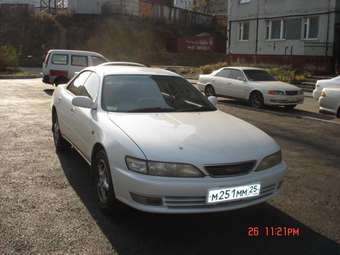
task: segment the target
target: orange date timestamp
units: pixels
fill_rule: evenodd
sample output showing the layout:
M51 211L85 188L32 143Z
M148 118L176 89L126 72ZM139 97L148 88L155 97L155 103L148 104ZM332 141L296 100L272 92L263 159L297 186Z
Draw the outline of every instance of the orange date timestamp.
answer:
M252 227L248 227L248 236L251 237L299 237L301 233L300 228L298 227L289 227L275 226L277 227L271 226L258 227L256 226L250 226Z

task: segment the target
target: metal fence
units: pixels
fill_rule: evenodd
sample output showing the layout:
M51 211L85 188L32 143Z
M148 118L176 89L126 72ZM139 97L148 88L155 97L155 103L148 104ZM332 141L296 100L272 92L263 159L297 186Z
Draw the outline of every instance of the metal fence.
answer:
M122 0L118 1L108 1L103 5L102 12L107 14L111 13L114 14L118 14L134 16L138 16L146 19L150 19L163 22L170 24L174 24L186 26L192 26L196 25L205 26L209 26L213 25L214 20L213 16L183 9L166 5L157 4L143 0L132 1L128 3Z

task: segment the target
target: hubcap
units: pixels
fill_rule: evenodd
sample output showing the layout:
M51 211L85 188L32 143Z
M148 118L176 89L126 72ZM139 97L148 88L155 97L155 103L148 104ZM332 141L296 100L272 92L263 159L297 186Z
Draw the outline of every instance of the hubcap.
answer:
M212 88L210 87L208 87L206 91L207 96L212 96L214 93Z
M252 101L253 105L256 106L260 106L262 102L260 96L256 94L254 96L253 94Z
M97 192L101 203L106 203L108 199L109 187L109 183L107 173L107 169L104 160L100 159L97 164L97 172L98 176L97 181Z

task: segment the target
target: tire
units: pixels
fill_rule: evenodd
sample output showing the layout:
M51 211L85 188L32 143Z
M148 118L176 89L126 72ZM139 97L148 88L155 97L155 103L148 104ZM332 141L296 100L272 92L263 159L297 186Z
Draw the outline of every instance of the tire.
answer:
M337 112L337 115L336 115L338 119L339 117L340 119L340 106Z
M92 163L92 168L94 176L94 185L99 206L103 211L105 213L121 212L121 208L124 208L123 204L118 201L115 196L112 179L110 168L105 150L101 149L95 153L94 159Z
M285 109L289 110L293 110L297 105L288 105L284 106Z
M252 92L249 98L249 103L252 107L257 108L262 108L264 105L264 101L263 97L261 93L257 91L253 92Z
M216 96L215 90L214 90L213 86L209 85L207 85L205 89L205 94L207 97L212 96Z
M62 152L66 150L69 146L68 142L63 138L61 132L60 133L60 128L58 118L56 114L53 119L52 128L53 136L56 152Z

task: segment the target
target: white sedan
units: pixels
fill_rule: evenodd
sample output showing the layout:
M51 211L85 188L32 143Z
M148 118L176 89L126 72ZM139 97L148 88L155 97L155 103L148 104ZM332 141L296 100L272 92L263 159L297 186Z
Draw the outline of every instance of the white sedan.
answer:
M199 75L198 88L208 96L220 96L246 100L254 107L261 107L265 105L283 106L292 110L297 104L302 104L304 101L304 95L302 89L290 84L278 81L265 70L263 69L247 67L226 67L215 71L208 75Z
M340 88L340 76L338 76L331 79L326 79L318 80L313 91L313 97L315 100L319 100L319 98L321 95L323 89L326 88Z
M339 118L340 118L340 88L324 88L319 99L320 111L323 112L328 112L334 114Z
M96 192L100 207L106 210L119 206L120 202L142 211L162 213L196 213L229 210L248 206L263 202L274 196L279 192L287 167L281 157L280 146L270 137L262 131L246 122L218 110L215 106L217 102L215 97L206 98L186 80L177 74L164 70L144 67L110 66L98 66L85 69L66 85L59 86L53 94L52 109L52 129L56 150L61 153L70 143L92 167Z

